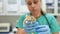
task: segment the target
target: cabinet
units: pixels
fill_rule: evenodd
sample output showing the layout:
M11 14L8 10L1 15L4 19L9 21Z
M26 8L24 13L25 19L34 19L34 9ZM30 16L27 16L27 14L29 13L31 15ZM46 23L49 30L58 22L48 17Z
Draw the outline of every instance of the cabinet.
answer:
M45 2L46 8L46 12L54 15L60 15L60 0L46 0L46 4Z
M0 0L0 15L20 15L25 14L29 12L25 4L25 1L23 0Z
M54 0L46 0L46 9L47 13L54 13Z
M58 0L58 13L60 13L60 0Z
M4 1L2 0L0 0L0 15L4 15Z

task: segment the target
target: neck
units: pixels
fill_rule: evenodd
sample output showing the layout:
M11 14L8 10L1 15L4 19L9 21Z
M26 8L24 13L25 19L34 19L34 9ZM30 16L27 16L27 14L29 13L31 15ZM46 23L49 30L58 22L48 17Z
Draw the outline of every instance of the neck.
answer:
M32 14L36 19L40 17L39 16L43 15L41 13L41 11L40 11L36 13L32 13Z

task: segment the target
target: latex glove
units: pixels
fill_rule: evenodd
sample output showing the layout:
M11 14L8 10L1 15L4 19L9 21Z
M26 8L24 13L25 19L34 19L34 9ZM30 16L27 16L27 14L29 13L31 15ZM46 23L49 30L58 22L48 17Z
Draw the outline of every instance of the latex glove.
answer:
M35 31L39 34L50 34L50 29L48 25L39 25L39 23L37 22L35 22L33 28L34 26Z
M39 23L37 22L35 22L31 24L29 20L28 23L25 24L24 28L26 32L37 32L39 34L50 34L50 30L48 26L49 25L39 25Z

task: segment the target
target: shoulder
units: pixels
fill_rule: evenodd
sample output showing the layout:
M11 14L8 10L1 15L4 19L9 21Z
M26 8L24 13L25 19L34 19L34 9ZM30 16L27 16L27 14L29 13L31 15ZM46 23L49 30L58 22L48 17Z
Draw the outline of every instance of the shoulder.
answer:
M24 15L20 15L19 20L22 20L23 21L26 17L28 14L22 14Z
M21 21L21 24L24 20L26 15L20 15L18 19L19 24Z
M45 14L46 17L50 19L55 18L54 15L50 14Z
M19 19L20 18L23 18L30 14L31 13L27 13L27 14L20 15Z
M44 14L48 17L53 17L55 15L49 14Z
M48 21L53 22L51 21L56 21L56 17L55 19L54 15L50 14L47 14L45 15L48 20Z
M27 15L20 15L20 18L22 18L26 16Z
M50 14L46 14L46 16L49 22L51 23L54 22L52 23L57 22L56 17L55 19L54 15Z
M24 19L26 16L26 14L22 14L24 15L20 15L19 19Z

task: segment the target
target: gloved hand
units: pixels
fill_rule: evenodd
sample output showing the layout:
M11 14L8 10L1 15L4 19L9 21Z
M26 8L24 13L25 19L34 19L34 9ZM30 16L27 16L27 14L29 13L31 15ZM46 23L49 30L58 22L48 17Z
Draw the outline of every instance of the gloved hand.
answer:
M39 27L38 25L35 29L37 30L35 31L39 33L37 34L50 34L50 30L48 26L46 25L41 25Z
M48 26L49 25L39 25L39 23L37 22L35 22L31 24L31 22L29 20L28 23L25 24L24 29L26 32L37 32L39 34L50 34L50 30Z
M37 23L36 21L33 26L34 26L35 31L39 34L50 34L50 29L48 25L39 25L38 21Z

